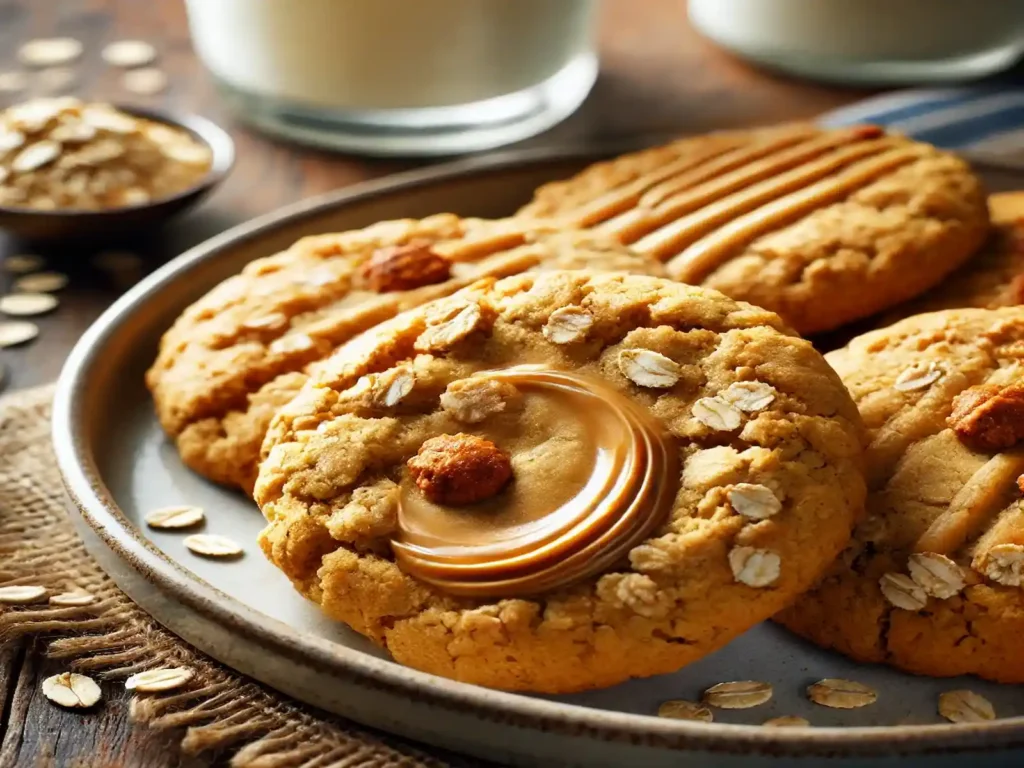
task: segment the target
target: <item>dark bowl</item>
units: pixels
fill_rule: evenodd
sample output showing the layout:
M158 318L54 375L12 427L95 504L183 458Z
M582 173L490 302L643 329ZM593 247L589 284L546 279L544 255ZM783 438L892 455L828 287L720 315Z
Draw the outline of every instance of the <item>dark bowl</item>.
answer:
M44 211L0 206L0 229L27 240L42 241L96 239L118 236L159 225L175 215L195 205L226 177L234 162L234 144L228 133L211 121L198 116L132 106L113 105L118 109L128 114L177 127L188 132L212 150L212 164L208 173L198 184L172 196L162 198L139 205L103 210L62 210Z

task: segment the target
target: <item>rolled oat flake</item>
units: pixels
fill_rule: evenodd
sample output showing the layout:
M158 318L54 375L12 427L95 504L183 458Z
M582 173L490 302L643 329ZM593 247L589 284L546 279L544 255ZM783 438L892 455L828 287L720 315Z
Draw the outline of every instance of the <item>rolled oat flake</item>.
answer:
M14 274L23 274L40 270L45 264L45 258L34 254L13 254L4 258L2 262L3 269L7 272Z
M83 48L82 43L75 39L63 37L32 40L22 45L18 52L18 57L24 64L35 67L49 67L67 64L75 60L81 55Z
M14 284L15 291L30 293L48 293L58 291L66 287L69 281L68 276L62 273L54 272L40 272L33 274L27 275L17 279Z
M0 348L9 347L28 342L38 336L39 328L34 323L27 321L11 321L9 322L0 322Z
M228 537L212 534L194 534L183 539L185 546L195 554L217 558L233 557L242 554L243 550L239 544Z
M12 316L34 316L46 313L56 308L59 302L55 296L45 293L17 293L0 297L0 313Z
M75 673L65 672L45 679L42 684L42 690L45 697L54 703L67 708L87 708L93 706L100 700L102 693L97 683L87 676Z
M105 62L113 66L121 68L128 68L141 67L151 63L156 59L157 55L156 49L148 43L140 40L122 40L108 44L102 51L101 55Z

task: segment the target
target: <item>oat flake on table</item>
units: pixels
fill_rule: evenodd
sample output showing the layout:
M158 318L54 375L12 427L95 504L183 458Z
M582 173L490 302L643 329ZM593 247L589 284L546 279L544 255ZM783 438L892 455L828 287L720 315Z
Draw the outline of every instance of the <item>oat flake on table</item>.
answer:
M98 703L102 696L101 690L94 680L82 674L65 672L45 679L42 684L42 690L45 697L54 703L67 708L88 708Z
M101 55L104 61L110 65L121 68L131 68L144 66L153 62L157 56L156 49L148 43L140 40L121 40L109 44L103 48Z
M16 293L0 297L0 313L12 316L34 316L44 314L56 308L59 302L55 296L45 293Z
M163 91L167 86L168 80L164 72L155 68L143 68L126 71L122 77L122 86L128 91L141 95L154 95Z
M183 539L185 546L195 554L217 558L235 557L243 553L242 547L236 542L228 537L212 534L194 534Z
M11 321L7 322L0 322L0 348L13 346L30 341L38 336L39 332L39 328L34 323L27 321Z
M16 280L13 287L17 291L27 293L47 293L61 290L67 286L69 279L66 274L55 272L39 272L21 277Z
M74 61L81 55L83 48L81 42L75 39L66 37L34 39L22 45L18 52L19 59L25 64L35 67L49 67L67 64Z

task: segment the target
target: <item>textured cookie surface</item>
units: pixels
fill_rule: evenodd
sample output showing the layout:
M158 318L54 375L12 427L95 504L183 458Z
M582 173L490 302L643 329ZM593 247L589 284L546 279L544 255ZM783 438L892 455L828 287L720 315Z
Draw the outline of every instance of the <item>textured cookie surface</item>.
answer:
M713 288L780 313L789 324L804 334L826 331L905 301L932 287L979 248L988 232L984 194L980 182L963 160L932 147L867 126L825 131L806 124L723 133L690 138L593 166L572 179L543 186L521 214L551 216L614 235L635 248L664 260L672 278Z
M863 506L862 431L854 405L836 376L809 343L791 334L777 315L711 291L650 277L552 271L488 281L389 320L342 347L315 368L300 394L278 412L267 434L254 495L269 523L259 538L266 554L300 590L332 616L381 644L402 663L448 677L506 689L563 692L610 685L629 678L669 672L701 657L779 609L814 582L844 546ZM672 471L646 487L668 491L668 509L647 534L600 572L535 594L463 595L412 576L395 549L406 533L404 509L421 491L441 498L430 514L452 519L451 536L460 536L462 525L497 522L515 505L548 519L565 510L586 459L586 432L604 419L611 401L621 398L662 430ZM505 383L479 386L486 372L524 370L561 371L608 388L604 403L560 408L554 399ZM455 506L473 476L502 491L481 506Z
M261 441L274 410L289 400L302 385L307 366L359 332L407 308L450 294L483 276L505 276L533 269L573 269L585 267L659 275L664 271L657 261L638 255L609 238L580 231L559 231L548 225L520 220L483 221L442 214L425 219L383 222L362 230L306 237L286 251L253 262L188 308L162 339L158 357L146 377L163 428L173 437L186 465L217 482L252 490Z
M1024 192L997 193L989 197L989 207L993 231L986 245L975 255L938 285L915 300L900 306L892 313L885 316L885 324L916 314L946 309L975 307L991 308L1021 304L1024 299Z
M867 516L855 531L854 541L821 584L778 618L788 627L815 642L862 661L885 662L911 672L939 676L974 674L1002 682L1024 683L1024 658L1019 649L1024 631L1024 518L1019 483L1024 467L1024 393L1020 386L1024 356L1024 308L1015 308L951 310L916 316L855 339L851 344L826 356L854 396L869 432Z

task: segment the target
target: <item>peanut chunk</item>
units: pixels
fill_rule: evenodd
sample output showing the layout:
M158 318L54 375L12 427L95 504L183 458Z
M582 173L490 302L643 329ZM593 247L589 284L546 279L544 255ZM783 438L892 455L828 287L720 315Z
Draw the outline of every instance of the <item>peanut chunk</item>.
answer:
M489 440L463 433L453 435L440 435L424 442L416 455L407 462L407 466L417 486L431 502L448 505L468 505L494 496L512 479L512 468L509 455Z
M1003 387L989 384L971 387L957 395L953 402L953 408L947 422L964 444L973 449L983 451L997 451L1012 447L1024 437L1024 384L1013 383Z
M410 290L427 285L444 282L450 278L450 265L447 259L431 250L429 244L424 241L413 241L407 244L376 249L363 269L363 277L368 287L375 292L382 293Z

